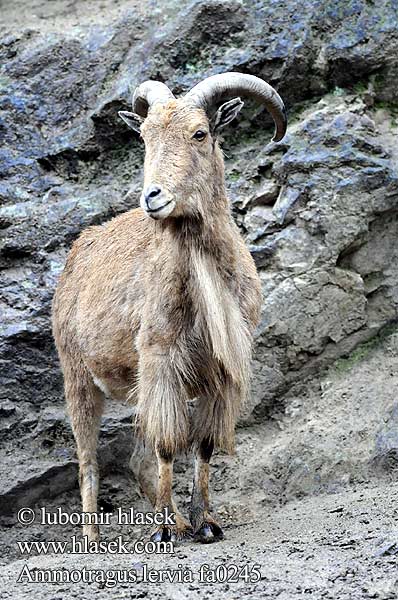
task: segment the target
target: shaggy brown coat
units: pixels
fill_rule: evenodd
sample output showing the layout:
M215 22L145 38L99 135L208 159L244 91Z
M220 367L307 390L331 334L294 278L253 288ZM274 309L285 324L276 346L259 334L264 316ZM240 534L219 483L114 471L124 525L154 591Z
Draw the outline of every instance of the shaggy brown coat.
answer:
M199 450L204 442L233 452L235 425L239 410L247 393L253 331L258 323L261 299L260 282L252 259L232 218L225 188L223 156L217 141L209 132L209 122L204 111L184 104L183 100L172 100L166 105L155 104L141 128L146 147L144 187L155 180L176 201L173 213L164 220L153 220L140 208L125 213L100 226L88 227L73 245L57 287L53 305L53 329L65 381L65 392L78 449L84 510L95 511L98 479L95 455L97 435L104 394L116 399L128 399L135 404L141 433L163 461L170 462L176 453L192 445ZM199 142L191 136L197 129L207 131L206 140ZM197 398L191 422L188 416L187 401ZM85 532L95 538L92 527Z

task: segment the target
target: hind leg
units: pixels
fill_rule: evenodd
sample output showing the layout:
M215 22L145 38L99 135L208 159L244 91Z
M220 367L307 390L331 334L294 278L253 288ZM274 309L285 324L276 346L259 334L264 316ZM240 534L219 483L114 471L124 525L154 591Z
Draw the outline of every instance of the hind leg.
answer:
M97 502L99 483L99 476L97 460L97 445L101 416L103 411L104 395L95 385L89 372L81 360L76 356L63 361L63 366L65 385L65 394L73 432L76 443L79 463L79 479L82 502L82 509L84 513L97 513ZM83 535L87 536L89 540L99 540L99 526L93 523L85 523L83 527Z
M130 467L138 483L142 495L147 498L151 505L155 508L156 500L156 489L158 477L156 455L151 447L145 447L141 440L137 440L135 449L130 459Z

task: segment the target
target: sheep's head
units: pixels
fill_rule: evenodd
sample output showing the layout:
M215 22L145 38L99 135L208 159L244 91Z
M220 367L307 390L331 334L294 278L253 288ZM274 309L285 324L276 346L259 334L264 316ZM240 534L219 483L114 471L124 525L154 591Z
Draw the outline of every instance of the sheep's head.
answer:
M282 100L273 88L257 77L235 73L227 73L207 78L196 86L184 97L176 99L166 85L159 82L147 81L136 89L133 99L133 112L121 111L120 116L129 126L140 132L145 144L144 186L140 201L142 209L154 219L193 215L202 212L201 199L208 197L218 176L223 178L222 157L216 139L219 131L236 117L243 105L240 96L253 97L267 107L275 122L274 141L280 141L286 132L286 116Z

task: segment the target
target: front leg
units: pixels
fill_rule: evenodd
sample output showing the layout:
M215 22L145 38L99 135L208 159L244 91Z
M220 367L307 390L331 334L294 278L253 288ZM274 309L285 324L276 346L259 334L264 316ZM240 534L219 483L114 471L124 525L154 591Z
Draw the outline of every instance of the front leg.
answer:
M215 519L210 515L209 508L209 463L213 452L214 446L213 441L207 438L201 442L195 453L194 473L193 487L190 510L190 520L194 530L194 538L196 542L209 543L221 540L224 537L222 529Z
M155 508L155 512L164 512L167 507L169 514L174 513L175 525L164 524L158 527L151 535L151 540L156 542L163 541L181 542L191 538L193 531L191 525L186 521L177 508L172 497L173 464L174 460L174 456L168 453L158 444L156 449L156 453L159 473Z
M158 464L158 478L156 490L150 485L145 485L146 491L151 501L155 500L155 511L160 512L167 508L169 512L175 514L175 525L170 525L165 524L158 527L152 534L151 539L155 541L181 541L192 536L192 528L178 511L172 498L173 463L177 453L187 447L188 427L186 399L186 393L175 365L175 352L170 351L166 352L160 348L141 348L139 368L139 385L137 411L138 423L142 433L148 444L154 448Z

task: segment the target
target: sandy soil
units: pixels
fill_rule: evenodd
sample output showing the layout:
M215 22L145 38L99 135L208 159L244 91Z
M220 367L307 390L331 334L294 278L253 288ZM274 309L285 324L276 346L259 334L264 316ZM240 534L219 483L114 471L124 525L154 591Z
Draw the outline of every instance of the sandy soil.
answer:
M398 336L394 330L383 339L362 347L345 360L341 360L319 380L311 381L285 398L273 411L267 423L239 430L237 456L233 457L218 455L213 459L212 492L213 504L225 530L225 541L209 546L187 544L177 547L173 555L76 555L22 556L15 542L25 540L68 540L79 533L79 527L68 526L18 525L12 517L4 522L1 531L3 565L0 570L4 598L65 598L113 597L118 598L241 598L243 593L253 598L275 597L286 599L311 595L316 598L396 598L398 593L397 557L398 553L398 487L394 460L390 451L378 454L373 442L383 445L383 430L388 441L394 431L389 418L396 397ZM193 581L189 583L120 583L113 589L97 583L44 584L16 581L25 563L34 574L35 569L134 569L140 575L144 564L147 569L188 570ZM110 475L101 482L100 505L107 511L115 511L117 507L145 510L149 506L140 498L133 478ZM262 579L254 584L246 581L209 583L199 581L199 568L203 565L249 567L260 565ZM186 513L192 473L187 457L183 457L176 465L176 495L180 508ZM102 539L109 541L122 534L124 540L148 539L149 531L146 527L118 525L114 523L102 528ZM37 504L52 512L58 505L70 512L81 510L77 489L50 501Z
M393 485L373 487L364 486L344 493L295 501L278 509L265 509L260 518L240 522L226 528L226 540L210 546L185 545L177 548L174 555L56 555L16 560L0 570L4 598L53 598L106 598L159 598L170 599L218 597L227 599L277 597L283 600L299 597L332 598L396 598L398 590L398 579L396 567L397 536L396 515L398 485ZM59 584L15 583L26 561L32 574L37 569L97 570L136 570L140 577L144 563L150 570L191 571L192 583L122 583L111 589L101 584ZM205 563L215 570L221 566L229 568L234 564L240 567L260 565L261 579L256 583L242 581L211 584L199 581L199 569ZM225 571L219 569L219 578Z

